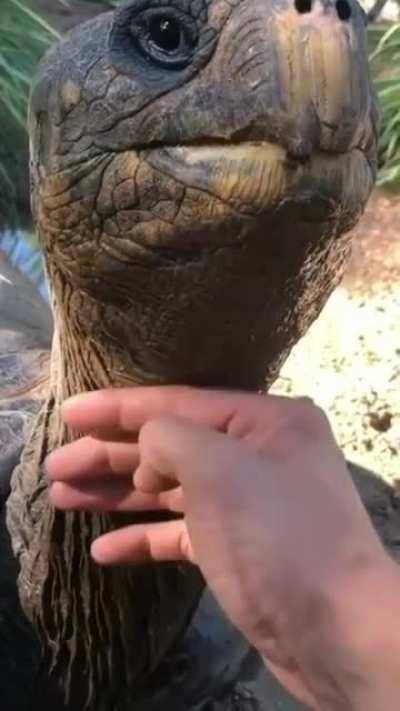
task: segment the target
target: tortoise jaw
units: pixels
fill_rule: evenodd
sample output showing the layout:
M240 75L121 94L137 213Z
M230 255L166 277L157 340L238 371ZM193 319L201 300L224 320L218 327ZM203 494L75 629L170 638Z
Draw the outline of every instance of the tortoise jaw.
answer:
M146 160L152 168L166 174L190 187L208 193L233 209L236 213L251 216L275 210L285 201L293 200L298 204L303 201L310 207L314 198L326 197L326 212L319 210L318 221L327 221L335 208L365 203L372 187L374 176L366 151L356 147L340 154L317 150L305 159L294 158L285 148L267 141L245 141L232 144L214 142L156 149L146 152Z

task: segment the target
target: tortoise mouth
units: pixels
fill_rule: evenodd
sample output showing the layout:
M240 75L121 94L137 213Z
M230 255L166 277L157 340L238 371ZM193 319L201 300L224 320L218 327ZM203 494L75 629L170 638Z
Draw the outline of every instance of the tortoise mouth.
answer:
M335 153L317 149L307 157L295 158L283 147L267 141L244 141L236 143L211 141L179 146L166 146L145 151L146 161L154 168L188 187L205 192L232 208L235 212L251 216L278 208L280 204L292 199L298 204L303 201L309 204L314 198L323 196L327 198L327 213L319 211L318 221L322 222L329 218L333 208L343 205L364 204L372 187L374 176L366 151L361 147L355 146L343 153Z

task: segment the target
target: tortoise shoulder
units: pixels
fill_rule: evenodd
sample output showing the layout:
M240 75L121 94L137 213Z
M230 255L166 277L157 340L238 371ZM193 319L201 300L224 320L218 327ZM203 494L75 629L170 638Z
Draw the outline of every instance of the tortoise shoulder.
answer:
M44 397L48 378L50 347L52 332L52 318L50 308L37 292L27 278L11 265L6 255L0 251L0 508L8 496L11 474L18 461L22 450Z

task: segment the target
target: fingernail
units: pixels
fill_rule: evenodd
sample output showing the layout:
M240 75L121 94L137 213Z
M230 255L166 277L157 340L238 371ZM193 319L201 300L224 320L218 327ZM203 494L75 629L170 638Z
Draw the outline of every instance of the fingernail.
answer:
M62 404L62 410L68 409L73 406L81 404L86 398L91 393L79 393L66 399Z
M96 564L100 565L107 565L107 559L102 554L101 539L96 539L91 545L90 551L92 559Z
M51 467L52 469L51 461L52 463L53 456L53 452L46 456L46 457L42 465L44 473L47 478L51 480L52 478Z

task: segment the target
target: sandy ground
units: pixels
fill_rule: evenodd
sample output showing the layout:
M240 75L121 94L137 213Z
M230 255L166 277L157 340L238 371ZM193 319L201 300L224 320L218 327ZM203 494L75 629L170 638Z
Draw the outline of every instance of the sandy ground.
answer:
M372 197L363 219L354 234L353 253L343 282L330 299L323 312L302 341L297 345L284 367L273 390L292 395L308 395L328 413L338 440L348 459L382 475L391 482L399 480L398 488L400 493L400 198L377 192Z

